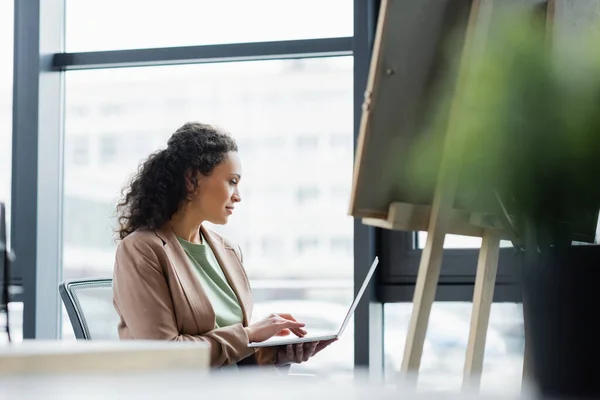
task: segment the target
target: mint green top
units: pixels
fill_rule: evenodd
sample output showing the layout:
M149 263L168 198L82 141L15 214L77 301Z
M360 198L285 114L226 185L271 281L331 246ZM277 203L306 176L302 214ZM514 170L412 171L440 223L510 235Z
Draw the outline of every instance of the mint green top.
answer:
M197 275L206 294L210 301L216 316L216 324L215 328L219 328L241 323L243 320L243 314L237 296L229 284L212 250L202 237L203 244L195 244L178 237L178 240L197 271Z

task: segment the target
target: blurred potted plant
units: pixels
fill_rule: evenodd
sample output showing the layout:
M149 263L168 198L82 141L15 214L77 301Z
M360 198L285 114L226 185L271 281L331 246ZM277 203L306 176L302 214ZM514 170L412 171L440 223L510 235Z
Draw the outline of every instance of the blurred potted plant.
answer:
M600 387L593 372L598 371L600 342L593 327L597 291L600 293L600 246L593 245L600 202L600 47L592 34L569 43L569 49L553 49L549 44L544 20L525 19L512 15L508 24L499 24L489 35L485 50L474 57L468 71L456 92L448 90L434 110L429 110L432 122L418 144L413 163L413 179L430 189L439 175L441 149L445 146L450 163L460 163L458 204L473 211L486 211L501 216L524 265L522 277L527 350L535 384L544 395L600 396ZM448 118L452 101L452 123ZM580 246L578 242L589 242L589 246Z

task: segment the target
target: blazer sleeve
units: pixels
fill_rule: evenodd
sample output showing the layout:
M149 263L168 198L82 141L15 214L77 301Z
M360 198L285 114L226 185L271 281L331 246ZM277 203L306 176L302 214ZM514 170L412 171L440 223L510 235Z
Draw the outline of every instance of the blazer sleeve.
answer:
M150 244L143 240L131 238L133 240L124 240L118 246L113 277L113 287L115 307L120 315L129 332L130 339L152 340L191 341L209 343L211 351L211 366L220 366L233 364L253 354L255 349L248 347L249 339L242 324L238 324L213 330L198 336L180 334L176 323L173 304L167 281L157 255Z

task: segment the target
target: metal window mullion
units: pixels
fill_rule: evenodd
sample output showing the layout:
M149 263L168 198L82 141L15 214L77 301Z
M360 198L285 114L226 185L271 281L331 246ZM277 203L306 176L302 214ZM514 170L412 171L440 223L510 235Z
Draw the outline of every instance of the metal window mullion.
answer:
M383 304L377 300L375 292L377 278L373 279L365 296L355 311L354 322L355 353L354 358L355 368L368 368L370 376L380 379L383 375L383 331L384 327L383 316ZM377 0L354 0L354 7L354 144L356 149L365 90L369 71L372 45L374 37L378 11ZM362 224L357 218L354 223L354 287L355 293L359 289L376 252L375 229Z
M13 274L21 282L23 289L22 298L24 303L23 324L23 339L54 339L60 336L60 305L58 286L62 271L62 212L62 136L63 82L62 73L54 71L52 65L52 55L64 50L64 18L65 0L47 0L27 1L15 0L14 50L13 125L12 184L12 213L11 238L16 257Z
M352 55L353 45L353 37L299 40L213 45L136 49L65 53L58 53L53 56L53 67L57 70L74 70L106 68L152 66L186 64L260 60L346 56Z

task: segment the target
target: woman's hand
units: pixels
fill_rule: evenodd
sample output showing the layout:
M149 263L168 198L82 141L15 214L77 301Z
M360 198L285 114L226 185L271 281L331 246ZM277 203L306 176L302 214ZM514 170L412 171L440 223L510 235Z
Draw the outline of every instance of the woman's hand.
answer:
M285 336L290 334L290 332L299 337L306 335L306 331L302 328L305 324L297 321L289 314L271 314L270 316L251 325L245 328L250 342L262 342L274 336Z
M331 339L333 340L311 342L280 346L275 364L280 365L305 362L328 346L339 339Z

